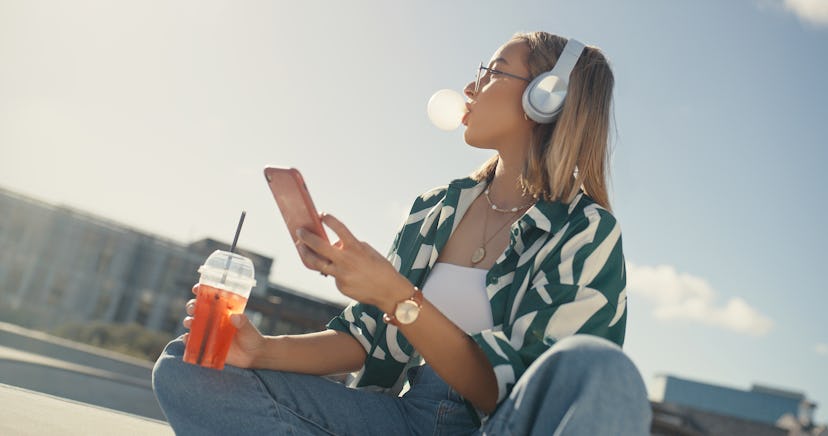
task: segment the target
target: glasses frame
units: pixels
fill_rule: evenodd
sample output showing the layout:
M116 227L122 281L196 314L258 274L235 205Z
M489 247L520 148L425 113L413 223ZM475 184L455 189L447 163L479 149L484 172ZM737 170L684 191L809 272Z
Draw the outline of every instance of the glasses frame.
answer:
M481 72L484 70L493 74L501 74L505 76L513 78L522 80L531 83L532 79L520 76L502 71L484 66L483 62L481 62L477 71L474 90L475 94L479 91L481 77Z

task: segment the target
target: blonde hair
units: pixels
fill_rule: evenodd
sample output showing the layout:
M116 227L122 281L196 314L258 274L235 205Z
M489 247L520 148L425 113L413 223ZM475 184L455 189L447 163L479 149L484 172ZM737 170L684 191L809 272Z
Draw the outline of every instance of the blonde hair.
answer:
M587 195L607 210L611 210L609 202L607 184L609 177L609 130L614 77L607 60L599 48L588 46L584 50L571 73L566 100L559 116L553 123L534 125L527 159L520 181L525 193L551 201L571 202L582 186ZM529 48L528 67L532 78L553 68L568 39L544 32L516 33L511 39L527 42ZM499 155L495 155L473 173L471 177L478 181L493 177Z

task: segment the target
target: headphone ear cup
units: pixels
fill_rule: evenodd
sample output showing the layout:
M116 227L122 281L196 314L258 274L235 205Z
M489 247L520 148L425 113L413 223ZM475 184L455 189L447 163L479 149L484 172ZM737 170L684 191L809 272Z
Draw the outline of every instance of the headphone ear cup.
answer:
M556 119L562 108L567 92L567 82L551 72L547 72L538 76L532 80L523 93L522 102L523 108L528 117L537 122L542 124L551 123Z

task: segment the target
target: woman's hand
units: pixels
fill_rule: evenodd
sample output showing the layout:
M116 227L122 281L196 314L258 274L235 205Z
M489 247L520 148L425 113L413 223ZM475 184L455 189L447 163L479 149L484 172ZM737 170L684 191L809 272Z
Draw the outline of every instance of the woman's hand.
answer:
M263 354L266 340L258 330L249 320L244 314L235 314L230 317L231 322L238 330L234 336L225 363L242 368L253 368L258 358ZM182 323L186 329L190 329L192 325L196 299L191 299L186 304L186 312L188 316L184 318ZM197 295L199 286L197 284L192 288L192 292ZM186 333L183 338L185 344L190 333Z
M337 234L340 239L332 245L311 232L300 229L297 233L299 239L298 248L304 264L309 268L334 277L338 288L343 294L360 302L373 305L385 311L391 311L397 302L411 296L414 287L406 280L387 259L365 242L357 240L344 224L331 215L322 214L321 218L323 223Z

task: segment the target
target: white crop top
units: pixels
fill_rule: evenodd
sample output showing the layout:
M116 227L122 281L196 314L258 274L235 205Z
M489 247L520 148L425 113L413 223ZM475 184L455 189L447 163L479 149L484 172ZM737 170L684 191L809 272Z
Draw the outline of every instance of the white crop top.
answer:
M492 328L493 324L491 309L486 288L486 280L487 270L439 262L432 268L422 290L424 297L430 301L438 310L467 333L472 334Z

